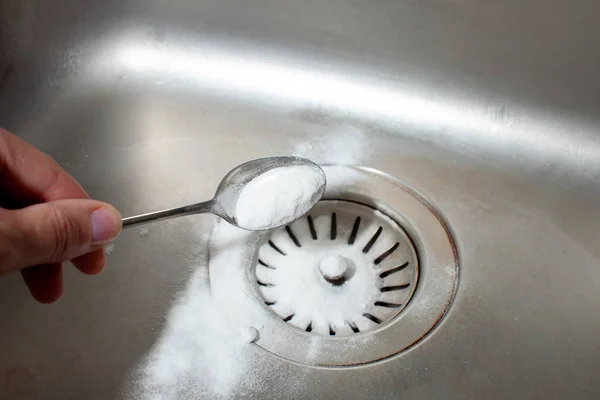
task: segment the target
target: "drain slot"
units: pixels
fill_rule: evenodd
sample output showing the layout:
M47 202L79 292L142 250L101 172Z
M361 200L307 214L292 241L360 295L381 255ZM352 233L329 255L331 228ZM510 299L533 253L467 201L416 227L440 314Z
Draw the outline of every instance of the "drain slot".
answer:
M409 287L410 286L410 282L406 284L395 286L389 286L383 287L379 290L382 292L389 292L394 291L403 290Z
M403 264L402 265L383 272L380 274L380 278L384 278L390 275L401 271L409 265L409 263L407 262Z
M397 308L401 307L401 304L397 304L389 303L381 301L377 301L374 303L376 307L377 306L389 308Z
M337 214L334 212L331 217L331 223L330 238L331 240L335 240L337 237Z
M360 333L360 329L358 328L356 324L349 322L348 323L348 324L354 333Z
M266 268L274 270L275 268L276 270L276 268L269 265L262 261L263 260L258 259L258 263L262 266Z
M336 333L331 326L330 324L329 329L329 335L331 336L335 336L336 334Z
M309 216L311 215L307 216L307 220L308 224L312 239L315 240L319 239L318 238L315 228L313 220L311 216Z
M266 287L272 287L276 285L269 283L265 283L259 280L256 281L259 286Z
M279 253L284 256L287 254L285 253L271 241L268 242L268 243L273 249Z
M294 314L290 315L288 317L284 318L283 319L284 322L288 322L293 319L293 317L296 315Z
M364 254L368 253L376 242L383 231L383 227L379 227L376 232L370 240L365 246L362 251Z
M379 264L395 251L399 246L399 244L397 241L393 246L374 260L374 264L378 265Z
M377 324L381 324L382 322L383 321L373 315L369 313L364 313L363 316L368 319L376 323Z
M361 220L360 215L358 218L357 216L353 225L351 233L349 237L348 242L349 245L353 245L356 239L357 234L359 229Z
M295 235L290 227L291 226L286 226L285 228L290 238L297 247L302 247L301 244Z

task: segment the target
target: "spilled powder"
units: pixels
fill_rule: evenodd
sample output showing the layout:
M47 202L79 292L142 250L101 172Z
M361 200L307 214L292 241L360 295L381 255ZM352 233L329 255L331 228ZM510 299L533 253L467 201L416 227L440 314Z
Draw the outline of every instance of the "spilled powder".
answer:
M329 129L324 131L320 129L316 131L310 136L310 140L297 143L294 147L294 155L302 157L308 158L320 164L360 165L371 156L373 147L369 137L369 133L365 133L363 129L349 125L336 126L334 133Z
M204 262L196 266L186 288L170 311L164 331L158 341L135 374L136 380L132 398L145 399L235 398L235 391L242 379L244 372L249 368L248 353L252 348L249 344L258 338L258 330L243 323L229 319L222 310L218 300L211 293L208 265ZM245 265L231 258L227 248L237 242L240 246L244 246L250 234L221 221L216 224L211 241L211 262L215 268L234 262L237 271L241 274Z

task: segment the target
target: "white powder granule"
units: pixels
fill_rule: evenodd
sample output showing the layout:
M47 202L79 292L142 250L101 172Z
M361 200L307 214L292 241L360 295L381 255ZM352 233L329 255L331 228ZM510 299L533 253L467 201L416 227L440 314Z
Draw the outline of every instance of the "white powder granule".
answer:
M236 202L235 218L239 227L250 230L264 230L284 225L300 217L310 210L318 200L325 183L325 177L321 170L308 166L293 166L273 169L257 177L248 183L242 190Z
M106 255L111 255L113 253L115 246L114 244L109 244L104 248Z
M253 327L244 327L246 328L242 328L238 329L238 335L242 343L251 343L255 342L258 338L259 337L259 333L257 329Z

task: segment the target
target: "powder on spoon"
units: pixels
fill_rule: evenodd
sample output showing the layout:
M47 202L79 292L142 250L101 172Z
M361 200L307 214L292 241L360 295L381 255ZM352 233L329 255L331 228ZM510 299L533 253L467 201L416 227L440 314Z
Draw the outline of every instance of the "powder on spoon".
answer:
M264 230L284 225L300 217L310 210L318 200L321 190L325 183L325 176L319 169L308 166L292 166L272 169L250 181L242 190L236 203L235 218L239 227L250 230Z

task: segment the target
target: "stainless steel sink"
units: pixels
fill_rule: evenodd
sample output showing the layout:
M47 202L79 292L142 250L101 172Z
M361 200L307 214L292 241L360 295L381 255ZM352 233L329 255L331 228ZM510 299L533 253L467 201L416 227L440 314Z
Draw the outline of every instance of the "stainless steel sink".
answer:
M597 22L600 5L596 0L557 1L383 0L176 0L76 1L0 0L0 124L55 157L94 197L114 203L126 215L180 205L212 195L221 177L232 167L251 158L275 154L302 154L323 163L363 165L393 175L428 199L447 225L456 244L459 278L452 305L434 331L410 349L378 363L346 368L314 367L296 363L256 350L256 363L241 375L260 381L229 398L351 399L591 399L600 397L600 183L600 26ZM64 298L48 307L34 303L17 275L0 277L0 398L25 399L135 398L135 371L159 339L178 294L186 287L215 220L207 215L155 224L143 232L124 232L113 247L106 272L92 279L67 268ZM229 396L191 388L180 388L182 398Z

